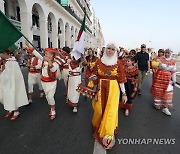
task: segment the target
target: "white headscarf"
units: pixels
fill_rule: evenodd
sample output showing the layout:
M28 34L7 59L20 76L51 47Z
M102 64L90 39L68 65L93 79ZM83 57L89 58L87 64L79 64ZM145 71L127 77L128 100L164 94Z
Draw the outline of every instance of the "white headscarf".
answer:
M103 55L101 59L102 63L106 65L107 66L112 66L117 64L118 59L117 48L114 43L110 43L106 46L105 53L104 51ZM113 56L109 57L108 55L107 57L106 51L109 46L113 46L115 48L115 52Z
M165 54L164 57L166 60L166 61L170 61L172 58L172 50L168 49L166 49L165 52L170 52L170 57L168 58L165 57Z

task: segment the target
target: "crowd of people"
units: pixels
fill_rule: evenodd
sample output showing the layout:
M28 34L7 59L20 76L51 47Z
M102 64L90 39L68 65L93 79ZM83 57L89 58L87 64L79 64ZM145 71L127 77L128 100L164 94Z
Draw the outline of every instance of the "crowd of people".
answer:
M162 109L162 112L168 115L172 115L168 108L172 107L173 87L176 82L176 61L171 56L172 51L168 49L165 50L161 49L158 51L158 55L154 54L150 56L150 49L147 50L145 43L141 45L141 50L137 52L136 50L127 51L123 48L117 48L115 44L110 43L105 47L103 47L101 52L94 51L90 47L80 59L76 59L72 56L70 47L65 47L61 49L45 48L43 54L39 54L33 47L26 42L27 47L26 50L27 56L26 63L29 71L28 76L28 96L26 93L24 81L22 73L17 61L20 59L18 55L12 56L9 49L0 54L0 101L4 106L4 108L7 112L4 118L10 118L10 120L14 120L18 118L19 114L19 107L27 105L34 101L32 98L34 84L38 84L40 92L40 97L46 96L50 111L48 114L51 120L56 119L56 103L54 97L56 90L57 82L63 78L65 87L64 94L66 97L66 104L70 107L74 113L78 113L78 105L80 93L77 89L82 89L81 93L92 99L92 106L94 110L94 114L92 118L92 124L94 132L93 137L106 149L111 149L115 143L115 134L117 133L118 123L118 112L119 108L125 108L125 116L129 115L133 105L133 99L138 95L142 95L142 86L144 78L148 72L152 71L152 86L150 91L154 99L154 104L156 109ZM82 78L83 76L86 82L82 83Z

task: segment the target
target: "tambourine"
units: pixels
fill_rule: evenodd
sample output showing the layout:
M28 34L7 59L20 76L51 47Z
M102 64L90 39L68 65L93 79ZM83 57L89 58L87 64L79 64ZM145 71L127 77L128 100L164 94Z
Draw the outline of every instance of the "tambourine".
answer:
M94 94L96 94L94 90L81 84L79 84L77 89L75 90L77 91L84 96L86 96L91 99L96 95Z
M153 68L158 68L159 64L159 62L154 60L151 62L152 69Z

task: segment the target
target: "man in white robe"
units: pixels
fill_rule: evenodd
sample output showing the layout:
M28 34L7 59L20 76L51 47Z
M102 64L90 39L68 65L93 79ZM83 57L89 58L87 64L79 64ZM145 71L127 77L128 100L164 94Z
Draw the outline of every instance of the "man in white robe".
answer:
M15 120L19 115L19 107L26 105L29 103L28 100L25 87L24 80L23 76L17 61L16 61L15 57L9 55L7 50L7 52L1 53L0 56L4 61L3 68L2 66L0 78L1 87L2 93L1 91L2 97L2 104L4 105L4 109L9 112L5 116L6 118L11 117L10 120Z

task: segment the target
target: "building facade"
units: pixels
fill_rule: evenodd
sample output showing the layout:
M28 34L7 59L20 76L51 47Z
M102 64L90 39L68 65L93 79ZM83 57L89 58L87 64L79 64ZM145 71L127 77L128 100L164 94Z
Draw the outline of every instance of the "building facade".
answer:
M57 48L61 48L65 46L70 46L68 47L73 48L76 39L84 16L85 10L87 14L86 23L86 29L85 48L97 48L97 47L101 48L104 44L104 40L100 25L98 19L94 19L91 17L96 15L92 11L91 6L89 0L67 0L67 3L64 5L61 0L0 0L0 10L5 13L5 14L12 22L30 41L32 41L36 48L41 48L52 47ZM20 41L20 46L23 46L23 41ZM96 24L96 26L93 25Z
M96 46L100 48L103 46L100 46L105 44L105 43L101 27L99 20L96 15L94 10L92 6L91 5L91 10L92 14L91 18L92 24L92 32L93 38L92 36L92 41L94 45L95 46Z

